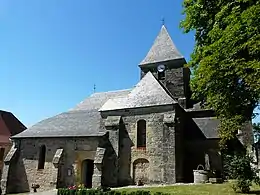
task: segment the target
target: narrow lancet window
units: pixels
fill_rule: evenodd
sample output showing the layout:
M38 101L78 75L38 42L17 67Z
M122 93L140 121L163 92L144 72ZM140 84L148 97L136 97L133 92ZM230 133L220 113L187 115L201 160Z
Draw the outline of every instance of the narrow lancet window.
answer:
M146 121L144 120L139 120L137 123L137 147L140 148L145 148L146 146Z
M164 71L162 72L158 72L158 80L164 80L165 78L165 72Z
M43 144L40 148L39 154L38 165L38 169L44 169L45 160L46 152L46 146L44 145Z

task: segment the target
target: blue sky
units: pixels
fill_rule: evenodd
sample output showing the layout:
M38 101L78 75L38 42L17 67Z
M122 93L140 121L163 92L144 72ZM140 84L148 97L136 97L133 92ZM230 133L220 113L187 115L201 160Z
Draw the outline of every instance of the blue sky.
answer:
M0 101L0 109L13 112L25 125L30 126L43 119L68 110L74 106L92 93L94 84L96 84L96 91L104 91L128 88L133 86L139 81L139 73L138 64L146 54L160 29L162 16L164 17L166 26L179 50L188 60L194 45L194 39L193 34L183 34L178 24L182 18L182 0L133 0L129 1L115 0L108 1L104 0L28 0L24 1L14 0L0 0L0 66L1 70L0 85L1 92Z

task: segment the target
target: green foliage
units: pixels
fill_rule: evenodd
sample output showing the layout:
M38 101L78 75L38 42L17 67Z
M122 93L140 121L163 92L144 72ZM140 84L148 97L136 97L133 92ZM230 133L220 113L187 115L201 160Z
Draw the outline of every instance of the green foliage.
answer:
M248 193L252 184L253 181L258 184L260 183L259 178L257 175L258 170L253 168L250 164L254 161L253 160L250 156L243 153L233 153L235 154L230 154L224 155L224 162L225 162L224 166L225 174L231 179L235 179L235 184L234 182L233 187L234 191L240 191L244 193Z
M180 23L185 32L195 31L195 46L189 66L193 69L193 76L191 82L193 97L195 100L204 102L204 107L213 108L216 112L218 117L221 121L220 130L221 146L227 146L229 141L235 138L236 132L245 122L250 121L254 116L253 110L259 105L260 95L260 16L260 0L184 0L183 4L184 8L185 19ZM253 181L258 182L256 175L256 171L250 166L251 158L243 153L237 154L226 155L224 167L229 177L237 180L233 189L248 192ZM260 132L259 126L255 126L255 131Z
M244 122L252 120L254 108L258 105L260 98L260 16L260 0L184 0L183 6L184 8L185 19L181 22L181 26L185 32L195 31L195 47L188 65L194 70L191 85L194 99L205 102L205 106L214 109L221 120L221 126L220 135L224 145L226 141L234 138L236 130L238 130Z
M257 141L260 139L260 123L253 123L253 131Z
M121 193L120 191L108 190L108 191L100 189L91 189L79 188L75 189L67 188L62 188L58 189L58 195L151 195L151 193L150 191L140 190L128 192L122 191ZM166 195L168 194L161 193L156 194L159 195Z
M252 182L248 180L237 180L235 184L232 185L232 189L236 192L249 193L251 184Z

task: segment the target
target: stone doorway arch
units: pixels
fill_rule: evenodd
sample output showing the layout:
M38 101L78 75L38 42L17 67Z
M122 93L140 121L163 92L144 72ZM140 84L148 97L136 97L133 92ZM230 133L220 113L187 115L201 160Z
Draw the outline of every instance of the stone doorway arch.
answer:
M86 160L82 161L82 166L81 170L82 182L85 186L87 188L92 188L92 180L94 169L94 160L88 159L84 159Z
M133 179L135 184L136 182L136 184L141 181L144 184L148 183L149 179L149 162L148 160L143 158L138 158L140 159L136 159L133 163Z

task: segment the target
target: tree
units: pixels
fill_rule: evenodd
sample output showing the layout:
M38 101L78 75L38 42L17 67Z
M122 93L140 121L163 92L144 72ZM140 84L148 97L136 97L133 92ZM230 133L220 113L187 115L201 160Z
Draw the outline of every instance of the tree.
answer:
M205 102L205 106L214 109L221 121L220 133L222 145L235 137L235 133L241 126L244 122L251 121L254 116L253 110L257 107L260 99L260 4L260 0L184 0L183 6L184 8L185 19L180 23L185 33L195 30L195 47L191 56L191 60L188 64L193 70L193 75L191 81L191 87L193 91L193 98L199 101Z
M260 123L253 123L253 131L257 142L258 140L259 142L260 136Z
M257 107L260 99L260 4L260 0L184 0L183 6L184 8L185 19L180 23L185 33L195 30L195 47L188 65L193 69L193 73L191 81L191 85L193 92L193 99L204 102L204 106L214 109L221 122L220 130L221 144L223 151L229 151L227 147L230 140L234 139L237 131L246 122L251 121L254 116L253 110ZM250 159L247 154L242 152L225 155L231 161L227 163L230 174L230 176L237 180L235 186L244 192L249 191L249 187L254 179L255 172L250 165Z

